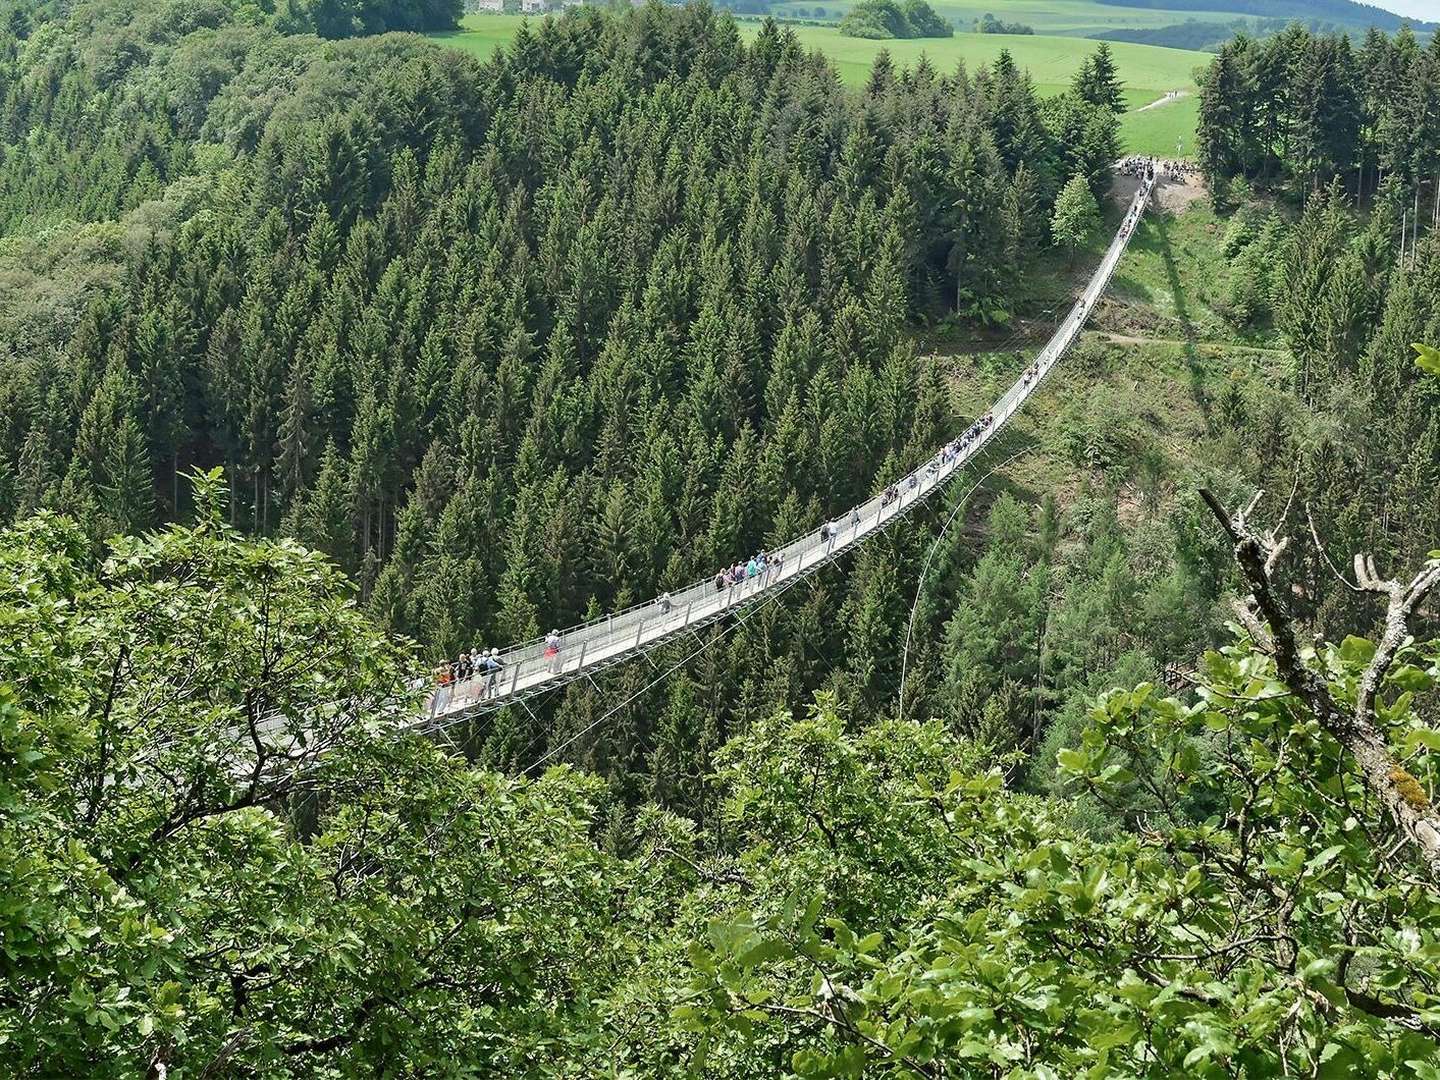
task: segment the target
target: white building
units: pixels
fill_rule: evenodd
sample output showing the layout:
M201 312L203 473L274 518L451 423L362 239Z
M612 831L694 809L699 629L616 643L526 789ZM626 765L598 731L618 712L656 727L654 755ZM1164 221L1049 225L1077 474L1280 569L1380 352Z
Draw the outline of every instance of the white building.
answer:
M546 12L548 5L548 0L521 0L521 11L525 14L540 14Z
M465 9L467 13L494 13L499 14L504 12L504 0L466 0Z

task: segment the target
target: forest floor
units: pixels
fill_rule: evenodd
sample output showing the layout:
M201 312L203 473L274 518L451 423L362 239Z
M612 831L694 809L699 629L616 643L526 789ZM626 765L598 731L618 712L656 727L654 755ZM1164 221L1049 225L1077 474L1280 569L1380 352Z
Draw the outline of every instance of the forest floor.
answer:
M1223 465L1228 435L1212 406L1229 385L1272 378L1289 356L1275 331L1238 329L1222 315L1215 301L1226 267L1222 243L1228 219L1217 217L1199 185L1171 184L1159 211L1147 214L1081 341L1006 433L991 458L1001 462L1019 450L1026 453L989 482L969 513L970 530L983 535L983 513L994 495L1003 489L1032 504L1051 492L1065 508L1089 492L1108 491L1131 526L1164 519L1164 508L1186 488L1196 471ZM1030 276L1034 284L1021 315L1002 331L934 333L918 343L925 352L944 359L962 416L978 415L1012 380L1055 329L1057 312L1064 311L1097 262L1111 233L1103 232L1090 250L1071 264L1058 252ZM1107 230L1117 225L1125 201L1124 188L1117 183L1117 200L1106 204Z

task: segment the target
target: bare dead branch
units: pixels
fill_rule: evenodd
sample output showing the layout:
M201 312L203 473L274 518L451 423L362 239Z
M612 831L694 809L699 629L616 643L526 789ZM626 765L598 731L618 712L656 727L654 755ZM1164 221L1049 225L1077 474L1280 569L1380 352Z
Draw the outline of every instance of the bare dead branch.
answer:
M747 890L753 890L753 884L742 875L732 872L713 873L704 869L685 855L668 847L658 847L653 851L657 855L672 858L684 864L703 880L715 885L734 885Z
M1306 514L1312 538L1318 552L1337 580L1349 590L1357 593L1364 591L1361 587L1353 583L1343 575L1331 558L1321 541L1310 508L1307 502L1306 507Z
M1303 662L1283 590L1275 588L1271 573L1283 542L1256 534L1245 520L1259 499L1252 499L1245 510L1230 516L1212 492L1202 489L1200 494L1234 544L1233 555L1252 592L1252 602L1268 630L1278 675L1356 761L1366 788L1377 798L1399 830L1416 848L1431 878L1440 880L1440 815L1416 779L1397 762L1375 717L1375 701L1378 688L1408 636L1408 619L1440 579L1440 561L1432 560L1408 585L1381 579L1371 558L1355 558L1356 576L1362 588L1388 596L1385 631L1362 677L1353 713L1342 708L1331 695L1326 682Z

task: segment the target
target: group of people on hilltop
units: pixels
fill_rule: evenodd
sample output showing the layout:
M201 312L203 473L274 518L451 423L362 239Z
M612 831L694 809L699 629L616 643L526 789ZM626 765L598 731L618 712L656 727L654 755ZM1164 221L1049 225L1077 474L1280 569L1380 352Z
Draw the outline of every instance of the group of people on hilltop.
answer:
M751 556L749 560L719 570L713 580L716 592L723 592L747 580L762 577L771 572L779 573L783 566L783 555L778 551L768 553L761 551Z
M1198 166L1192 162L1180 160L1160 159L1148 156L1132 155L1123 159L1118 163L1117 170L1120 174L1147 180L1160 176L1171 179L1182 180L1198 174Z

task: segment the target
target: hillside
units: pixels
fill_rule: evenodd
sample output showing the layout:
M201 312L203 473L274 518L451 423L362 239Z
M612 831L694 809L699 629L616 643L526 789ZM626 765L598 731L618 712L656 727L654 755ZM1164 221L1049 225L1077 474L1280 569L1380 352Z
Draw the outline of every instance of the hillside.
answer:
M1376 6L1351 0L1095 0L1110 6L1135 9L1214 13L1222 12L1276 19L1305 21L1316 20L1362 31L1371 27L1392 33L1407 24L1418 30L1436 28L1436 23L1406 18Z
M1031 26L1037 33L1122 40L1134 32L1159 33L1196 21L1223 29L1241 19L1252 25L1257 20L1282 23L1293 20L1356 32L1357 36L1372 26L1391 33L1407 22L1418 30L1436 25L1419 19L1406 19L1378 7L1349 0L1100 0L1011 0L944 2L935 3L936 10L960 30L968 29L986 12L1002 20ZM833 21L849 8L849 0L787 0L764 7L770 14Z
M1361 46L1303 29L1225 46L1195 87L1171 54L1041 35L1012 54L965 36L954 52L835 56L775 22L744 24L702 3L590 9L433 40L411 33L319 35L300 15L359 7L214 0L9 0L0 46L0 1062L16 1080L421 1077L751 1080L1434 1079L1440 1072L1440 350L1440 213L1440 45L1371 34ZM585 621L608 650L563 686L437 715L428 704L504 656L507 674L570 662L564 628ZM1149 171L1120 157L1122 127L1194 118L1198 169ZM812 573L768 587L763 570L793 537L814 537ZM855 546L830 543L855 505L908 509ZM1077 343L1037 382L1036 350L1060 325ZM953 465L956 441L978 450L947 488L923 479ZM645 616L686 614L639 655ZM692 584L727 607L691 623ZM1009 423L996 400L1011 386L1026 402Z
M1182 21L1187 17L1224 23L1235 18L1217 4L1215 10L1182 14L1177 10L1115 7L1095 0L996 0L992 3L981 0L962 0L958 2L940 0L932 6L961 31L967 30L987 12L1006 22L1018 22L1032 27L1037 34L1055 36L1090 36L1112 30L1164 27ZM848 0L785 0L770 5L768 10L778 16L836 20L849 7Z
M844 82L854 88L863 85L875 57L884 51L900 69L911 68L924 57L938 72L950 73L961 63L972 69L994 62L1002 50L1009 52L1020 69L1031 73L1038 94L1049 97L1065 91L1072 76L1095 49L1092 41L1038 35L1021 37L964 33L941 39L871 41L843 36L834 28L804 25L787 27L804 48L819 50L829 59ZM1192 155L1195 116L1194 73L1210 62L1209 54L1117 42L1112 47L1130 111L1121 120L1122 143L1126 152L1168 157L1181 156ZM519 16L473 15L463 19L461 32L432 35L436 40L486 59L499 47L512 41L525 19ZM1178 89L1187 96L1143 113L1137 111ZM759 22L741 21L738 27L747 40L753 40L762 30Z

